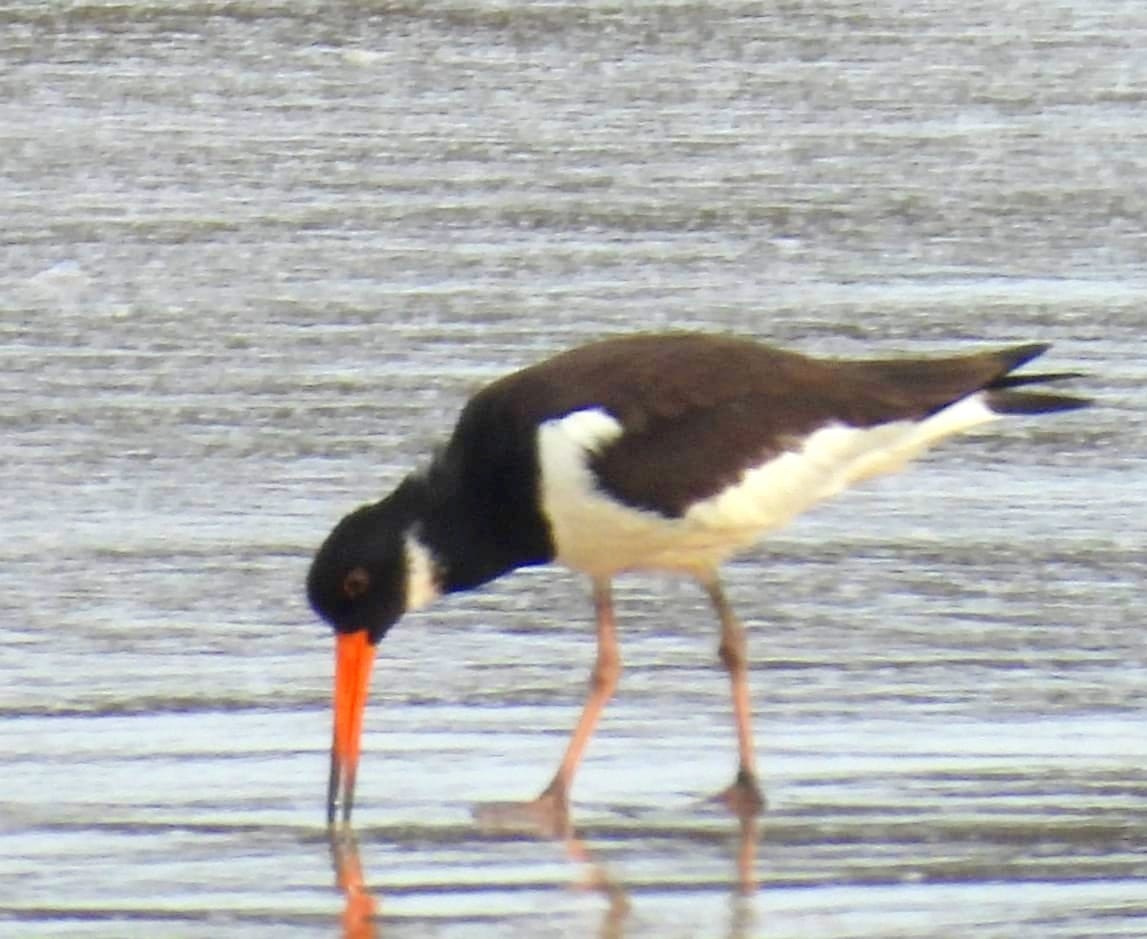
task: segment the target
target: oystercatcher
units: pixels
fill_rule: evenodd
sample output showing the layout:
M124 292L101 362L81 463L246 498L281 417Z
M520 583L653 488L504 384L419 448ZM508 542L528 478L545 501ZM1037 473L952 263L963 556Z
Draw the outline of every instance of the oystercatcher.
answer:
M720 564L810 507L862 479L893 471L941 439L1002 415L1065 411L1087 405L1085 398L1028 390L1031 385L1076 376L1072 373L1012 374L1015 369L1047 350L1048 344L1029 344L953 357L861 360L823 360L734 337L670 332L611 338L573 349L493 382L467 402L444 449L382 500L359 508L340 520L316 554L306 583L310 604L336 631L335 717L328 794L328 820L350 822L365 702L376 645L405 612L426 606L442 594L473 589L519 567L558 562L590 577L596 614L597 655L586 703L552 782L530 806L557 827L566 812L575 770L622 670L611 601L611 578L630 570L668 571L693 578L707 590L720 623L719 655L730 677L739 753L737 776L722 796L740 816L753 816L763 805L754 760L744 632L721 588Z

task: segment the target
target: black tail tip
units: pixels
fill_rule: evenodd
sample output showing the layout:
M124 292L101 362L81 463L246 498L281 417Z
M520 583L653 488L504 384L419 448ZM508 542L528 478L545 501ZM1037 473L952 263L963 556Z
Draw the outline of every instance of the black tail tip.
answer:
M1012 390L988 391L987 403L993 412L1000 414L1037 414L1075 410L1091 406L1094 402L1090 399L1076 396Z
M1036 342L1008 348L1000 352L1000 362L1003 368L997 378L985 387L989 407L997 414L1035 414L1074 410L1090 406L1093 401L1083 397L1017 389L1024 387L1068 380L1084 376L1076 372L1014 374L1015 370L1051 349L1051 342Z

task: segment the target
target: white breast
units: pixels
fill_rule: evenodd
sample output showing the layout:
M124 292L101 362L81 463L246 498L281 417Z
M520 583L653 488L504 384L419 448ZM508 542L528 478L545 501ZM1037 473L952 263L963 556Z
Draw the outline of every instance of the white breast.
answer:
M602 409L583 410L543 424L537 430L543 510L551 526L558 562L593 575L607 576L629 569L659 569L701 575L818 502L863 479L897 470L936 441L996 417L978 393L920 421L892 422L863 430L832 423L807 436L799 449L786 452L744 472L737 483L690 507L681 518L668 518L654 512L626 506L598 488L589 464L593 455L623 434L622 424Z

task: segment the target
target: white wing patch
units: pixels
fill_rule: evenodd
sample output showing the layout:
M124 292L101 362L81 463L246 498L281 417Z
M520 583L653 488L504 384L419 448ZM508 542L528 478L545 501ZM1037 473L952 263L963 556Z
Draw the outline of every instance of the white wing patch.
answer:
M690 507L680 519L625 505L599 488L589 464L591 457L623 434L622 424L602 409L583 410L542 424L537 432L543 510L551 526L558 562L596 576L608 576L625 570L656 569L705 575L732 554L749 547L769 531L780 528L806 509L861 480L898 470L938 440L997 417L978 393L956 403L921 421L898 421L861 430L841 424L830 424L807 436L799 450L787 451L745 472L736 484Z

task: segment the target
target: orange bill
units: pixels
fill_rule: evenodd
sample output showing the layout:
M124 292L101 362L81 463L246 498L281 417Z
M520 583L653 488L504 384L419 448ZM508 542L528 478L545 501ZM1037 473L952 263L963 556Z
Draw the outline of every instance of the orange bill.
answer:
M336 660L334 698L334 722L328 793L328 824L334 824L340 802L342 807L342 821L348 824L351 816L363 721L375 651L365 630L351 633L339 633L336 637Z

